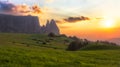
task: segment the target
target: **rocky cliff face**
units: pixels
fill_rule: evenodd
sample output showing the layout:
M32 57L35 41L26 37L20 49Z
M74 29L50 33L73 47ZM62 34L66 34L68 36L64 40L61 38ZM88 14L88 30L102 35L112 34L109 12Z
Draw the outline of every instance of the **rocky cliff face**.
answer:
M42 26L41 28L38 18L39 17L33 16L18 16L8 15L0 14L0 32L15 33L44 33L42 34L46 33L47 33L47 34L52 32L53 33L58 35L59 33L59 28L57 26L55 21L53 20L52 20L49 22L48 20L46 26Z
M55 20L53 19L50 21L48 20L45 26L44 24L41 28L42 32L47 34L52 33L56 34L57 35L61 34L60 33L58 26L56 24Z
M17 33L36 33L40 32L40 27L38 18L35 16L18 16L6 15L2 15L1 13L0 18L0 32L4 32Z

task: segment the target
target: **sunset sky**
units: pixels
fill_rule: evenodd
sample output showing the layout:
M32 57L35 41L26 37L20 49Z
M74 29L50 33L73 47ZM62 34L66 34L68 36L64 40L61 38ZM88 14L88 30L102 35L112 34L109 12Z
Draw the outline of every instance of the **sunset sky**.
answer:
M92 40L101 39L99 40L104 40L112 38L120 38L120 5L120 0L18 0L9 0L9 2L15 5L24 5L29 7L35 5L39 6L40 14L36 14L38 15L40 19L40 23L41 25L45 24L47 19L55 19L60 29L62 34L70 35L74 36L73 35L77 36L81 38L86 38ZM5 0L0 0L1 1L7 1Z

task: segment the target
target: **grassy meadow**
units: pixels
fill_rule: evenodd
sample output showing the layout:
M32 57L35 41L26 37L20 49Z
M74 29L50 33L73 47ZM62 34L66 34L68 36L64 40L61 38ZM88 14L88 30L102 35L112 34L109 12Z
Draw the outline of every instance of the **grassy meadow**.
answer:
M72 40L66 37L57 37L51 38L53 37L48 37L47 35L33 34L20 34L4 33L0 33L0 67L120 67L120 47L118 46L113 46L97 45L95 43L91 43L91 45L89 45L77 51L68 51L66 50L68 46L69 42L73 41ZM68 42L66 43L65 41L67 40Z

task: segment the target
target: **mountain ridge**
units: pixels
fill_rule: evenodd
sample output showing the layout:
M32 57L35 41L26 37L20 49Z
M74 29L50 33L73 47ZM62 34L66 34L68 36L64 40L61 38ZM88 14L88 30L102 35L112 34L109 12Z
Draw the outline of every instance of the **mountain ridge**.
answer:
M108 40L107 41L115 43L119 45L120 45L120 38L112 38Z
M48 26L46 22L46 26L41 26L37 16L29 16L31 15L25 16L20 16L10 15L4 14L0 14L0 32L13 33L40 33L44 34L45 33L50 34L48 33L53 33L57 35L59 35L60 34L59 29L54 19L52 19L50 23L49 22Z

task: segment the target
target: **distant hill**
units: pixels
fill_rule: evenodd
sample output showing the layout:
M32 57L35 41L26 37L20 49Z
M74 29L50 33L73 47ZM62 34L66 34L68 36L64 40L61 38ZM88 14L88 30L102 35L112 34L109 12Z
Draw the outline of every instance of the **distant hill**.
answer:
M120 45L120 38L114 38L110 39L107 41L111 42L115 43L119 45Z

